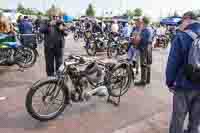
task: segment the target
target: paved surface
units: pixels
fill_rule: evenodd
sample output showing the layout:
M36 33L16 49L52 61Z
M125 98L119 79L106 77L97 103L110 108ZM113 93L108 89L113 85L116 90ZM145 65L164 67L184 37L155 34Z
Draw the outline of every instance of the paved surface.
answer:
M152 84L144 88L135 87L131 88L127 94L121 99L121 103L119 107L114 106L106 103L106 98L99 98L95 97L89 102L82 104L74 104L72 108L67 107L64 113L55 120L43 123L37 121L30 117L25 108L25 97L29 86L36 81L45 77L44 60L42 52L40 48L40 57L34 67L29 69L24 72L19 72L17 66L9 67L0 67L0 96L7 98L0 100L0 133L52 133L56 132L63 133L167 133L168 123L170 116L170 109L171 97L164 83L164 74L167 55L168 54L167 50L154 49L153 54L154 63L152 66ZM83 48L83 43L75 42L69 36L66 43L65 54L67 55L71 53L80 55L86 55L86 54ZM98 56L98 58L102 58L102 56Z

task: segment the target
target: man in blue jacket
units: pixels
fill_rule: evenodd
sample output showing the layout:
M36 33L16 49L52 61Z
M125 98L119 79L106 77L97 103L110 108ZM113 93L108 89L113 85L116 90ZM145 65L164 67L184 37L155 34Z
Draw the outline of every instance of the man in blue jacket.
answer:
M24 34L21 36L21 42L23 45L27 45L34 44L34 48L36 45L34 41L34 36L32 35L25 35L28 34L33 34L33 28L32 21L31 23L28 17L29 16L24 16L24 18L19 24L19 30L20 34Z
M24 16L24 18L19 24L19 30L21 34L32 34L33 32L33 25L29 20L28 16Z
M183 133L183 129L184 121L186 117L187 113L189 113L188 133L200 133L200 84L195 84L188 80L187 80L185 75L184 74L184 66L186 65L190 47L192 46L193 40L186 32L183 31L187 30L191 30L195 33L199 35L200 35L200 24L195 21L196 17L193 12L188 12L183 15L182 23L179 28L179 30L174 39L172 43L170 53L168 59L166 71L166 83L168 87L173 93L174 94L173 99L173 110L169 133Z

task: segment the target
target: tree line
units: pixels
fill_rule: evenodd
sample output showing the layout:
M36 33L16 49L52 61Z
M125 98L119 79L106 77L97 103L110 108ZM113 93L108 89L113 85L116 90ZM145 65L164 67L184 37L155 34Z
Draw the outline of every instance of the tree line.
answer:
M21 13L25 15L29 15L44 16L50 15L51 13L59 11L61 14L59 15L66 15L68 14L64 12L59 8L58 8L54 5L51 6L46 12L42 12L38 10L35 10L30 8L26 8L20 3L19 3L17 8L17 12ZM143 11L141 8L137 8L133 10L128 9L125 13L121 14L122 16L126 16L130 18L131 19L133 19L135 17L139 17L143 15ZM95 16L96 14L96 12L94 6L90 3L87 8L85 12L85 15L88 16ZM176 11L172 14L169 14L168 17L173 16L182 16L176 12L178 11ZM194 13L198 16L200 17L200 9L198 10L194 10ZM8 9L0 9L4 11L10 10Z

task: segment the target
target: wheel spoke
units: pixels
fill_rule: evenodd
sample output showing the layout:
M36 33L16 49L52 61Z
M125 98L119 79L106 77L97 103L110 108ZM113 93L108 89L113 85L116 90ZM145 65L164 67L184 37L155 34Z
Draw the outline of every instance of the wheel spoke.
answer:
M50 105L52 104L47 104L45 108L45 112L48 113L49 109L49 105Z
M40 113L43 107L43 105L41 106L40 107L38 112Z
M43 94L41 95L45 96L45 93L41 90L39 88L39 91Z
M52 105L55 104L60 106L61 104L54 102L52 102Z

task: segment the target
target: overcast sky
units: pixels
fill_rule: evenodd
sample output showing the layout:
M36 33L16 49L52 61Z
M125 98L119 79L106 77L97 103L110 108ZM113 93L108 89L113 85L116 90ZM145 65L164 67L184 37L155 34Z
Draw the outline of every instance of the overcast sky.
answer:
M96 9L97 15L102 15L103 11L106 10L112 10L113 12L117 12L121 11L118 9L130 9L141 8L144 10L145 14L150 16L154 18L156 18L162 15L166 16L170 11L173 12L176 10L181 13L182 13L188 10L196 9L200 9L200 0L0 0L0 7L3 8L16 8L18 4L18 3L22 3L25 7L34 8L36 8L40 10L46 10L51 4L56 3L56 5L60 7L68 13L68 14L73 15L78 15L82 14L87 7L89 3L93 3Z

